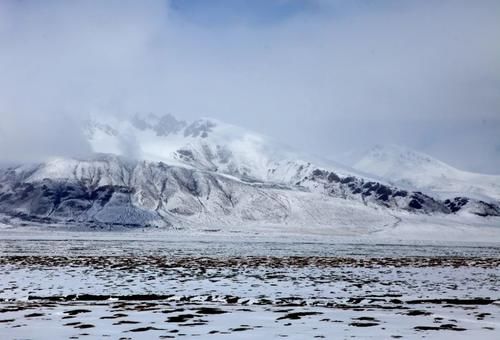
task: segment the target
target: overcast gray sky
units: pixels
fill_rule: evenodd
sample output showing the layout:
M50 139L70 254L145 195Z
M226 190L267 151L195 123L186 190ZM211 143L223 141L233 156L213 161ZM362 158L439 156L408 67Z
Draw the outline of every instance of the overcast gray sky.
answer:
M273 0L81 1L4 1L0 2L0 157L4 160L25 160L54 155L82 155L90 151L78 129L79 120L91 111L125 114L140 112L171 113L185 119L209 116L259 131L297 148L334 159L349 150L387 143L400 144L426 152L460 168L489 173L500 173L500 1L474 1L446 0L424 1Z

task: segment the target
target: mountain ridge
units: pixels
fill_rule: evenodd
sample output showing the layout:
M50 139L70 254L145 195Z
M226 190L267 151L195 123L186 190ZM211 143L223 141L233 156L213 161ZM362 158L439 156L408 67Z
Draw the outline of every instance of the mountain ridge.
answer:
M371 173L394 185L423 191L431 195L438 196L443 199L448 199L458 196L465 196L496 203L500 202L500 175L488 175L469 172L457 169L448 164L421 152L394 145L379 145L371 149L355 162L353 167L360 171Z
M341 167L320 166L300 158L298 154L285 148L276 147L265 137L221 122L205 119L189 123L181 121L170 115L160 116L148 115L120 121L91 121L86 126L86 132L96 155L89 159L55 158L44 163L18 166L0 170L0 212L7 220L25 223L82 225L90 227L127 226L131 227L150 226L174 228L260 224L287 225L317 227L340 226L344 228L379 229L396 223L409 215L446 216L462 214L487 218L500 216L499 205L461 195L444 200L417 190L409 190L352 173ZM136 149L132 158L120 143L128 138L134 142Z

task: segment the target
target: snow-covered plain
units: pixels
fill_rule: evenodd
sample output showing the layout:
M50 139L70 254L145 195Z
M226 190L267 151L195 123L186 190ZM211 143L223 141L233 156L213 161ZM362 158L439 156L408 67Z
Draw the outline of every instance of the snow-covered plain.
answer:
M0 246L0 339L111 338L151 339L172 337L246 339L261 338L356 338L369 339L392 338L417 338L498 339L500 332L500 286L500 243L438 242L379 240L363 241L358 238L344 238L306 237L302 240L296 236L261 238L238 234L222 236L212 232L187 235L180 232L162 233L163 239L154 233L33 233L3 233Z

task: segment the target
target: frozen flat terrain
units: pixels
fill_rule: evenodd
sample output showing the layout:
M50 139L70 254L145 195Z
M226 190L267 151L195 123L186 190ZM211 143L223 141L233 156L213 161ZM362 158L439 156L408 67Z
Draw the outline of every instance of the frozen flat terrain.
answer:
M160 239L123 234L120 239L112 239L114 234L82 233L39 238L4 237L0 242L0 339L37 339L76 338L84 339L215 338L239 339L262 338L417 338L498 339L500 335L500 244L460 243L449 244L414 242L398 243L364 242L354 239L307 239L303 241L292 238L262 240L211 236L204 235L187 239L181 235Z

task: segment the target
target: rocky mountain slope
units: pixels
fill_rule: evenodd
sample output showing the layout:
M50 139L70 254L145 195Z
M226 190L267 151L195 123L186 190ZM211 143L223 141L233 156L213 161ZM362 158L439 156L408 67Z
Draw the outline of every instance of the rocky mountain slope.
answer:
M206 226L257 223L293 223L302 225L306 223L326 225L334 220L341 224L351 224L355 214L362 226L367 223L374 226L390 222L390 216L378 213L375 209L336 198L327 199L321 194L310 193L299 187L288 187L271 183L249 183L221 174L165 164L161 162L127 161L115 156L104 155L94 160L84 161L59 159L35 166L13 168L2 172L0 176L0 210L9 217L44 223L64 222L90 225L117 225L138 226L151 225L177 227L190 226Z

